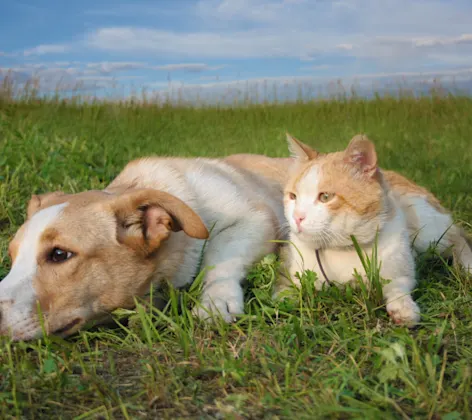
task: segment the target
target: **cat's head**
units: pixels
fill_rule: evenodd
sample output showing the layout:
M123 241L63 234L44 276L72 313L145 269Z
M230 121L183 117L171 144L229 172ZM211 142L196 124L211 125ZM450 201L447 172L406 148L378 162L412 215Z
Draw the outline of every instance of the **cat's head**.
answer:
M367 244L373 241L377 232L385 222L389 208L381 173L377 165L377 155L373 143L364 135L355 136L344 151L325 154L319 153L300 141L287 134L288 143L294 162L290 179L285 188L284 199L285 214L290 226L291 232L304 242L310 243L316 248L335 248L352 246L351 235L354 235L360 244Z

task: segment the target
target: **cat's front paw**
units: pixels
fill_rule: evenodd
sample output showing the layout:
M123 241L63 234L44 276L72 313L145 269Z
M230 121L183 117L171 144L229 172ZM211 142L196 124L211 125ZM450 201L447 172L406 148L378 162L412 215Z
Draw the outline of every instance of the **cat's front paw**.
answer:
M394 323L400 325L404 325L408 327L412 327L416 325L420 320L420 309L410 296L406 296L404 297L398 298L386 304L386 309L388 314Z
M244 312L244 302L242 290L238 284L238 290L228 291L225 293L204 293L199 304L194 309L194 314L199 318L206 321L210 321L214 319L215 316L221 316L226 322L230 323L236 321L238 315L242 315Z

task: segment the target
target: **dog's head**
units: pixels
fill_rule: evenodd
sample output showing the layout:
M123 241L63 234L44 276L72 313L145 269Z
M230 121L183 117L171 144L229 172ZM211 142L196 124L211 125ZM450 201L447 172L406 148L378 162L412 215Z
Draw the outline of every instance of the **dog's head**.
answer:
M16 234L8 247L13 266L9 273L0 283L0 334L9 335L16 340L37 338L42 335L39 307L44 320L47 333L65 336L72 334L90 320L97 319L119 307L125 308L134 306L134 297L144 294L156 269L156 257L162 244L175 232L182 231L192 238L207 239L208 232L200 217L182 201L166 193L150 189L141 189L116 194L99 191L90 191L71 195L52 193L32 197L28 206L26 221Z

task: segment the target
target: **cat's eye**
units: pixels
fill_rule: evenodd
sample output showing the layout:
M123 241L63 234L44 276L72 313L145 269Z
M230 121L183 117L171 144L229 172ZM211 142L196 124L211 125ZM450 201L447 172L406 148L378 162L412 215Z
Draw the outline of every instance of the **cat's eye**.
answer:
M335 194L333 193L323 192L319 194L318 199L321 203L326 203L330 201L334 198Z
M49 253L47 258L49 262L56 263L61 263L66 261L70 259L74 255L72 252L66 251L56 247Z
M296 200L297 197L295 196L297 195L291 192L288 194L288 195L291 201L292 200Z

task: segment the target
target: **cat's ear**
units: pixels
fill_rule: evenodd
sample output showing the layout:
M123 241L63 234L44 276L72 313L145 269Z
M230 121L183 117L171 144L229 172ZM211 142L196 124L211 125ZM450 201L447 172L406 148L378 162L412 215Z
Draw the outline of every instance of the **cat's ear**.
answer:
M287 141L290 153L295 158L301 161L306 161L314 159L318 156L318 153L309 146L303 143L288 133L286 133Z
M353 136L345 152L345 161L357 165L363 173L372 176L377 172L377 156L374 144L364 135L359 135Z

